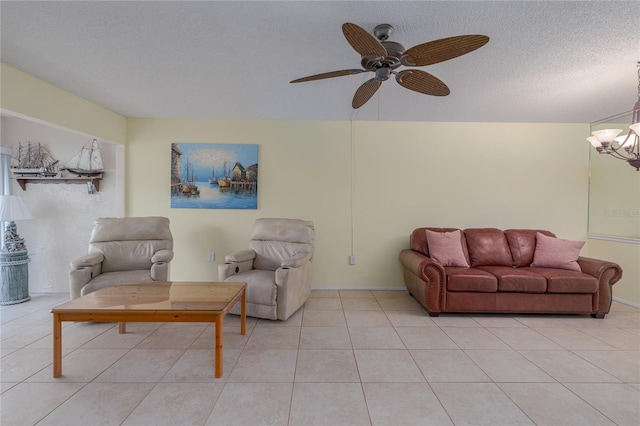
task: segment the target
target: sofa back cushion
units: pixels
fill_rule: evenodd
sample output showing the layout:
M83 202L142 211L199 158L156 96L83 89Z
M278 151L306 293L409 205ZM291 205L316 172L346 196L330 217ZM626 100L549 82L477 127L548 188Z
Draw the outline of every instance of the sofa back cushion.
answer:
M451 232L459 230L458 228L451 228L421 227L423 228L418 228L413 231L410 237L410 247L411 249L427 256L431 257L429 251L426 231L428 230L434 232ZM467 244L464 232L461 232L461 244L463 252L467 261L469 261L469 254L467 248Z
M520 229L509 229L504 231L505 236L506 236L512 257L514 267L529 267L533 260L536 246L536 233L539 232L550 237L556 237L552 232L542 230Z
M471 267L482 266L512 266L513 262L506 236L502 230L494 228L471 228L464 230L470 261Z

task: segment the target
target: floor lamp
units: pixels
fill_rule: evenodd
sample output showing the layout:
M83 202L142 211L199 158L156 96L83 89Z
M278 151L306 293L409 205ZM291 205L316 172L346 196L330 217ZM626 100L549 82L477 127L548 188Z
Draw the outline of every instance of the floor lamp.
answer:
M0 195L0 220L3 224L8 223L3 229L2 247L0 249L0 305L7 305L21 303L30 300L28 285L28 266L29 258L24 239L19 236L15 221L32 219L30 212L20 197L13 195Z

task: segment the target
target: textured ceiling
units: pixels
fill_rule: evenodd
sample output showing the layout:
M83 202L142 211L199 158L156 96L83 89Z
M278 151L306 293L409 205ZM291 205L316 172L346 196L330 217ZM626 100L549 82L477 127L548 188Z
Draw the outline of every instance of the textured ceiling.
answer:
M637 62L640 58L640 2L636 1L467 1L396 1L374 2L357 1L157 2L96 2L16 2L0 1L1 27L1 60L5 63L127 117L242 119L538 122L589 122L630 110L638 97ZM368 73L291 85L290 80L311 74L359 67L360 58L343 37L340 25L351 21L370 31L379 23L389 23L396 29L390 39L401 43L407 48L431 40L462 34L485 34L491 41L479 50L440 64L420 68L442 79L452 91L448 97L432 97L409 91L390 78L367 104L354 112L350 102L357 87L372 76Z

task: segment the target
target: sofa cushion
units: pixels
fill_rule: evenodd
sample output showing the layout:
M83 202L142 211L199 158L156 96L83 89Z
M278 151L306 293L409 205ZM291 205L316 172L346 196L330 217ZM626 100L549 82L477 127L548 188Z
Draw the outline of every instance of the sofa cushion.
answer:
M581 268L577 262L581 249L584 245L584 241L574 241L561 239L547 236L541 233L537 233L536 238L536 247L533 260L530 266L537 267L558 268L571 270L581 272Z
M461 231L457 230L450 232L435 232L427 229L426 233L429 249L430 257L444 266L470 267L462 249Z
M498 288L498 281L496 277L488 272L473 268L455 267L444 267L447 278L447 282L446 287L447 291L466 292L496 292Z
M469 255L471 267L482 266L512 266L513 261L507 240L502 230L491 228L474 228L464 230Z
M516 268L505 266L481 266L476 269L487 271L498 278L498 291L505 292L541 293L545 292L547 288L547 279L539 274L532 271L527 268Z
M428 248L428 244L425 230L429 230L435 232L451 232L459 229L456 228L440 228L430 227L428 228L422 227L414 229L410 236L410 248L426 256L430 256ZM462 240L463 250L468 260L468 254L466 250L466 241L464 238L464 233L462 233Z
M513 261L513 266L520 267L529 266L533 260L536 246L536 235L538 232L551 237L555 237L555 235L549 231L524 229L510 229L503 231L507 239Z
M546 278L547 280L547 293L596 293L598 288L598 281L596 277L585 273L563 269L534 267L522 269L527 269Z

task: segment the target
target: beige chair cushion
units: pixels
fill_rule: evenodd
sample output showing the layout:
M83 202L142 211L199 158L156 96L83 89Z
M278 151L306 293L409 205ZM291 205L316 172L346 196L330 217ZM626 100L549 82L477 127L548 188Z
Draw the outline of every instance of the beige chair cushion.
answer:
M151 269L153 255L160 250L172 250L173 242L169 227L169 219L162 217L137 217L135 218L99 218L95 220L95 224L90 239L88 253L102 253L105 259L102 265L102 272L125 271Z
M313 256L313 249L315 236L312 222L296 219L264 218L257 220L250 239L249 248L255 251L256 255L254 262L254 268L274 271L280 267L283 261L296 257L301 253L309 253Z

